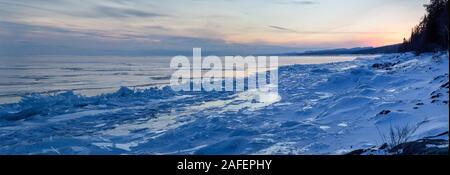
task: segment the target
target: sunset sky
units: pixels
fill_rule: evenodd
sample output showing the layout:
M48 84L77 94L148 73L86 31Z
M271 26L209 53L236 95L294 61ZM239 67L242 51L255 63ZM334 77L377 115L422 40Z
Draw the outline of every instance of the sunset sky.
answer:
M124 53L140 52L155 55L187 52L194 47L200 47L213 53L272 53L298 51L313 49L388 45L401 42L403 37L408 37L413 26L417 24L425 12L423 6L428 0L312 0L308 1L294 0L162 0L158 1L138 0L0 0L0 53L15 54L74 54L111 52Z

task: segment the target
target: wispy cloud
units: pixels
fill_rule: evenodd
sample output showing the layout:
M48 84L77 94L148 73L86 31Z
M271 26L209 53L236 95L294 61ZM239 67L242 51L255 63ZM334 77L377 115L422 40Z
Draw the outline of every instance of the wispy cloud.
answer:
M318 4L318 2L314 1L292 1L293 4L306 5Z
M28 11L33 10L48 12L57 13L62 13L65 11L54 9L46 8L34 5L31 3L10 2L9 2L3 1L0 0L0 4L5 8L0 10L12 9L11 10L17 11L24 8L25 9ZM4 15L3 12L2 15Z
M108 17L120 18L129 17L163 17L168 16L163 14L158 13L154 13L146 11L136 9L126 8L120 8L104 6L97 6L95 9L99 14Z
M318 2L316 1L297 1L293 0L295 1L280 1L276 3L280 4L293 5L311 5L318 4Z
M0 55L33 55L38 54L49 55L53 54L60 55L138 55L186 55L191 53L193 47L201 47L206 53L210 53L222 55L233 54L249 54L279 52L286 52L296 50L294 47L280 46L261 43L244 44L230 43L220 39L213 39L201 37L174 36L166 35L144 34L130 32L119 35L110 36L102 31L85 31L64 29L55 27L0 21ZM149 26L149 28L160 28L156 26Z
M299 33L297 31L283 27L271 25L269 26L267 26L273 29L275 29L279 31L287 32L292 33Z
M272 25L267 26L272 29L274 29L281 32L291 33L304 34L381 34L396 33L394 32L387 32L369 31L299 31L292 29L291 29L284 27Z
M118 0L102 1L69 1L65 0L57 1L47 1L40 3L32 1L23 1L11 2L0 0L0 5L5 5L4 9L10 9L15 12L21 12L32 13L36 14L43 15L42 12L45 12L53 14L69 16L73 17L77 17L100 18L127 18L131 17L146 18L163 17L167 17L168 15L151 11L150 9L142 10L141 8L137 8L133 6L129 6Z

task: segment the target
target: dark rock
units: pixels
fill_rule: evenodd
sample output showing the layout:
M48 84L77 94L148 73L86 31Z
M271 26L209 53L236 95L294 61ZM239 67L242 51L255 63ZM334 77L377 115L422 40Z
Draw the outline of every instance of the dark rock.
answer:
M445 75L440 75L434 78L433 81L434 81L441 79L449 77L448 76L448 74L443 74Z
M384 149L388 148L388 143L387 145L386 143L382 145L379 149Z
M353 151L352 151L346 154L347 155L361 155L366 152L368 151L365 149L358 149Z
M431 99L433 99L441 97L443 95L441 93L437 93L437 94L431 96Z
M377 69L379 69L392 70L392 66L396 65L397 64L401 62L399 61L395 63L385 62L387 63L376 63L372 65L372 68Z
M345 155L367 155L380 153L386 153L390 155L449 155L449 151L448 146L449 141L448 140L437 138L439 137L446 136L448 137L449 132L447 131L435 136L427 137L414 141L404 143L397 145L390 149L386 143L379 147L373 147L365 149L360 149L352 151Z
M378 114L381 115L386 115L390 113L392 111L388 110L383 110Z
M434 136L424 137L424 139L431 139L443 136L448 135L449 135L449 131L445 131L447 132L444 132L440 134Z
M396 146L389 150L389 152L394 153L396 153L400 155L447 155L449 154L448 145L448 140L440 139L422 139L416 141L404 143Z

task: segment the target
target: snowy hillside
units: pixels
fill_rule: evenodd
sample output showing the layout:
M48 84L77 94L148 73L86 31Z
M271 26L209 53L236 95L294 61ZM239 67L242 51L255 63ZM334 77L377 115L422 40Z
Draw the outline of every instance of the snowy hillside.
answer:
M373 58L360 58L354 61L325 64L284 66L279 69L279 96L264 90L252 90L241 93L220 92L212 93L200 92L182 93L174 92L168 87L161 89L155 88L137 91L124 88L115 93L91 97L78 96L71 92L49 95L35 95L24 97L20 103L0 105L0 154L344 154L356 149L383 145L382 135L388 134L390 127L418 126L416 131L412 134L412 140L435 135L448 131L449 122L448 69L448 52L423 54L418 57L413 54L391 54Z

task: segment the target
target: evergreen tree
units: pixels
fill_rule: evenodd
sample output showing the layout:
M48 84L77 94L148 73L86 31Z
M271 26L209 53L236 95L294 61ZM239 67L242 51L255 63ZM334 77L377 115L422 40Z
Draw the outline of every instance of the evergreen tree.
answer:
M449 42L449 33L448 29L449 25L449 21L448 0L430 0L429 4L424 5L427 13L426 14L418 25L412 29L411 35L409 40L404 39L403 43L399 49L399 51L409 51L424 52L444 50L448 50Z

